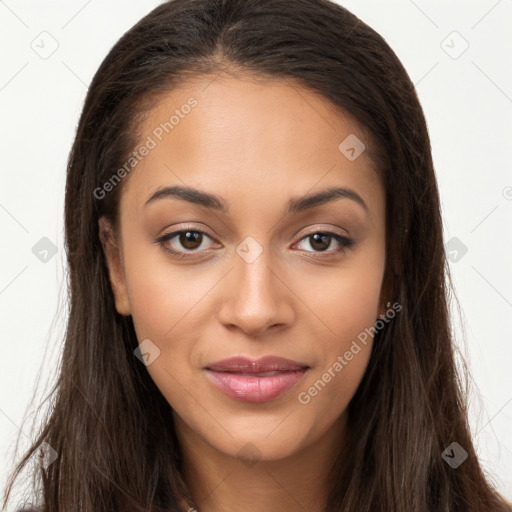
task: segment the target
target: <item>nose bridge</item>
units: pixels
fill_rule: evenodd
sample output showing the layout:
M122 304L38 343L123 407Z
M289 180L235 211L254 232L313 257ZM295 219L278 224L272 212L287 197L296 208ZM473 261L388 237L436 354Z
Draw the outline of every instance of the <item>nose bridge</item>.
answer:
M229 297L226 297L222 307L221 321L226 324L236 325L247 333L256 334L273 325L285 323L290 320L290 305L286 303L286 296L282 295L283 288L275 274L272 252L268 245L263 246L254 237L247 237L237 246L233 261L234 267L230 277Z

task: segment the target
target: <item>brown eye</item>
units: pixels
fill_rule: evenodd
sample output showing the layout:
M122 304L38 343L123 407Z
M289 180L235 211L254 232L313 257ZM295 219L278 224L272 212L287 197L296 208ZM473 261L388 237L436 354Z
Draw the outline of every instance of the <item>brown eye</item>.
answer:
M190 229L183 229L171 232L160 237L155 242L160 244L164 250L181 258L185 258L190 255L197 254L208 251L202 246L206 236L206 238L211 239L207 234L200 230Z
M311 241L310 243L313 248L320 251L325 251L329 247L331 240L331 236L327 234L317 233L309 236Z
M305 251L307 252L318 253L326 252L329 254L342 252L347 248L355 244L353 240L347 237L334 232L325 232L317 232L307 235L301 239L301 243L305 240L309 240L309 244L313 251ZM333 240L338 243L339 247L332 250L328 250L333 241Z
M198 248L201 244L202 240L202 233L195 231L183 231L179 233L178 239L180 244L185 248L189 250L194 250Z

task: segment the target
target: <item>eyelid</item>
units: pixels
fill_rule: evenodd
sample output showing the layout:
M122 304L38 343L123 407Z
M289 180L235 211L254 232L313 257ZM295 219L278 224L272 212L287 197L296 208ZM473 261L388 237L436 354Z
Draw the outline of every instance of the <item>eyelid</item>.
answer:
M305 227L306 231L299 231L295 236L299 236L301 241L305 236L309 236L317 233L321 233L332 234L334 233L344 238L351 239L351 237L346 230L343 230L337 227L331 225L327 225L318 225L314 226L310 229ZM301 235L299 234L304 233Z
M214 238L209 233L202 228L199 228L195 226L188 224L184 224L172 229L169 231L158 237L159 239L173 235L179 234L183 232L190 231L196 232L198 233L205 234L211 238Z

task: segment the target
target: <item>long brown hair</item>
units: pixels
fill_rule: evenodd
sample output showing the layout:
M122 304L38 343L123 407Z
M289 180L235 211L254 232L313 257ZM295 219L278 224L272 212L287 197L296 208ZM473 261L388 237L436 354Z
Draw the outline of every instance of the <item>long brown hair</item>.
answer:
M132 319L117 314L98 230L98 218L105 214L116 226L122 183L101 197L96 193L127 160L137 144L139 120L162 94L186 83L186 79L226 71L284 80L311 88L341 110L354 116L373 137L381 151L374 157L386 191L386 277L393 286L392 298L399 300L403 310L376 335L366 375L349 405L348 442L332 467L332 487L326 511L355 512L493 512L510 510L485 476L475 453L467 418L467 368L457 368L448 309L451 281L444 249L439 197L426 122L413 84L395 53L381 36L346 9L327 0L173 0L158 6L127 32L111 50L96 73L89 88L68 162L65 204L65 237L69 276L70 309L59 376L51 395L53 406L36 439L11 475L4 504L19 473L45 442L58 456L50 465L37 465L37 480L45 512L179 511L178 495L187 493L182 479L182 455L173 424L171 408L133 352L138 345ZM447 463L441 453L455 441L468 455L456 469Z

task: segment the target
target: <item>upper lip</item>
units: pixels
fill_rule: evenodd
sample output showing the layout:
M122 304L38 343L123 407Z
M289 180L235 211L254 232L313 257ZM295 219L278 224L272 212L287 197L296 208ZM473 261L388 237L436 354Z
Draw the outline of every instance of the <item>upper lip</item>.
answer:
M244 357L233 357L210 364L205 368L213 371L224 372L235 372L254 373L276 371L289 371L305 369L309 367L307 364L275 356L267 356L256 360Z

